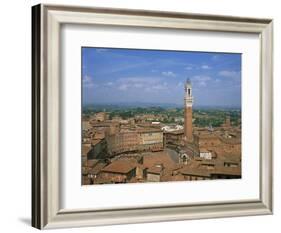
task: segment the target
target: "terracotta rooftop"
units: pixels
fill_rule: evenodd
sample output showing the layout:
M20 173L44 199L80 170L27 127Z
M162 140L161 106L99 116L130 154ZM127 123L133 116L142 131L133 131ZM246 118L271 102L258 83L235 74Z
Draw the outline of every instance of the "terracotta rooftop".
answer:
M117 173L126 174L135 168L137 165L136 163L129 160L115 160L107 166L105 167L100 171L105 172Z
M222 175L228 175L241 176L241 167L217 167L219 168L215 168L215 169L210 171L211 174Z
M189 175L205 177L210 177L213 175L226 175L241 176L241 167L228 167L218 166L211 170L209 170L201 168L197 168L185 167L180 170L180 173L184 175Z
M180 172L181 174L186 175L190 175L204 177L210 177L210 170L202 169L198 168L194 169L194 168L185 167L181 169Z
M88 173L89 172L91 174L95 174L95 175L99 173L107 164L102 162L100 162L96 164L93 168L89 169Z
M174 167L176 163L171 159L167 152L163 151L160 152L148 153L143 156L143 166L147 168L149 168L154 166L158 164L162 164L164 168L167 168Z
M85 166L92 168L93 167L100 161L96 159L90 159L92 160L88 160L85 162Z
M98 140L100 140L105 138L105 133L103 132L96 132L93 138L93 139Z
M147 171L147 173L158 174L160 174L162 172L163 168L160 166L152 166L154 167L150 167Z

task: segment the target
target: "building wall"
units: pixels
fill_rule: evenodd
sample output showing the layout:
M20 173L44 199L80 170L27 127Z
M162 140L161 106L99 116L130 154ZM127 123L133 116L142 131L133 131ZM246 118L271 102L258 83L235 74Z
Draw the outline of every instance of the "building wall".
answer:
M141 144L149 145L150 144L163 143L163 132L161 131L157 132L148 132L140 133L140 138Z
M135 175L137 179L143 179L144 175L143 169L138 166L136 168L136 175Z
M121 132L123 133L118 133L113 135L109 135L107 138L107 145L108 151L110 154L121 153L125 152L134 151L138 149L139 142L138 135L136 132Z
M119 124L110 124L108 132L110 135L117 134L115 133L119 132Z
M188 181L195 180L208 180L211 178L201 176L189 175L184 175L185 180L190 180Z
M100 142L94 145L93 148L94 154L93 152L94 156L98 156L102 151L102 145L101 140Z
M127 180L127 176L122 174L114 173L104 172L102 172L99 174L98 175L101 180L105 180L108 183L115 183L122 182L126 180Z
M220 137L211 136L213 137L199 137L198 144L199 147L204 147L209 148L215 146L221 146L222 143L220 139L218 138Z
M95 159L100 157L102 155L100 154L105 154L106 150L106 141L105 139L101 139L99 142L92 146L93 154L92 152L89 156L88 154L88 159Z
M188 142L192 142L193 138L192 133L192 107L186 107L185 110L185 115L184 130L186 139Z
M147 181L152 182L160 182L160 174L147 173Z
M95 117L95 121L96 120L100 122L102 122L106 120L107 118L107 113L103 112L98 112L100 113L96 113Z
M163 150L163 133L162 131L156 132L140 132L134 131L132 132L125 132L119 133L112 135L107 136L107 142L108 152L111 154L116 154L120 153L136 151L140 151Z
M87 160L88 159L86 155L82 155L81 158L81 163L84 164Z
M101 178L103 180L110 181L110 179L112 183L124 182L128 182L131 178L135 177L136 173L136 169L132 169L131 171L126 174L118 172L119 171L113 172L111 172L103 171L98 174L99 178ZM109 181L108 183L110 183Z
M156 132L143 132L139 134L140 138L140 141L139 150L146 150L151 151L149 150L156 151L163 150L163 133L162 131L158 131Z
M88 131L87 130L91 129L91 126L89 121L87 120L83 120L82 123L82 130Z
M168 144L177 145L181 145L181 143L183 139L184 135L183 133L181 134L176 134L172 132L166 132L165 131L164 136L165 145L170 145Z
M210 152L200 152L200 157L206 159L210 159L208 160L212 159L212 153Z

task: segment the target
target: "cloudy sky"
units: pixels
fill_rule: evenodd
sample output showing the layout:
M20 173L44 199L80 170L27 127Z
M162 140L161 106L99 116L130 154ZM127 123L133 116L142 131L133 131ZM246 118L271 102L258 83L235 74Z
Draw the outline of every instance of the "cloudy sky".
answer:
M191 80L193 89L194 105L201 106L230 106L241 107L241 54L213 53L170 51L148 50L122 49L94 48L82 48L82 78L83 104L124 103L162 103L175 104L179 105L183 104L184 88L184 83L187 78Z

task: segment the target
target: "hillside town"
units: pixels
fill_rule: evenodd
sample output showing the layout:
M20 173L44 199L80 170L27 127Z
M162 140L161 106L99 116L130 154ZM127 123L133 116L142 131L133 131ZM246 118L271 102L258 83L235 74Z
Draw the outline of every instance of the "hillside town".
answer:
M185 84L184 109L182 117L174 117L172 122L167 121L164 113L141 113L126 117L116 114L110 117L110 112L106 111L102 111L93 113L82 114L82 185L124 183L179 181L223 179L234 179L241 178L241 118L234 123L228 114L223 115L224 121L215 125L202 126L200 123L199 115L195 115L192 108L193 104L192 85L188 79Z

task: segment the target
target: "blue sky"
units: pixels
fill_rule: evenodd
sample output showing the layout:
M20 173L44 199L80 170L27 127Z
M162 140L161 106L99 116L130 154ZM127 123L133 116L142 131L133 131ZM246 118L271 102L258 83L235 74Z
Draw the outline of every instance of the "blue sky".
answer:
M132 103L138 102L143 103L163 103L182 105L184 93L184 83L187 78L191 80L193 89L194 103L195 106L230 106L241 107L241 54L177 51L122 49L100 48L94 48L82 47L82 78L83 104Z

